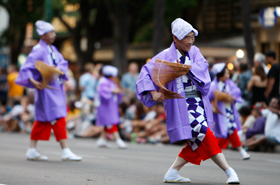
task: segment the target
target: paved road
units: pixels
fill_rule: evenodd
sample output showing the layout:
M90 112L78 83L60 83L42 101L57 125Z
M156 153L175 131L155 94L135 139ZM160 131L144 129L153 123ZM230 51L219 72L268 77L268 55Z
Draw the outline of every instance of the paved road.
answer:
M181 149L181 146L169 145L159 146L147 144L128 144L129 148L125 150L117 149L115 142L109 143L113 146L109 149L98 149L95 145L96 139L69 139L70 146L73 152L83 156L83 162L64 162L60 160L61 151L53 136L49 142L44 141L38 142L38 151L49 157L49 161L45 162L26 161L25 154L29 141L29 135L25 134L12 133L0 133L0 184L13 185L163 185L163 177L165 173L170 166ZM252 159L245 162L241 160L239 154L235 151L225 150L224 153L230 165L236 170L243 185L280 185L280 153L251 153ZM226 176L210 159L201 163L201 166L189 165L184 166L180 173L183 176L188 177L192 180L191 184L200 185L218 185L225 184Z

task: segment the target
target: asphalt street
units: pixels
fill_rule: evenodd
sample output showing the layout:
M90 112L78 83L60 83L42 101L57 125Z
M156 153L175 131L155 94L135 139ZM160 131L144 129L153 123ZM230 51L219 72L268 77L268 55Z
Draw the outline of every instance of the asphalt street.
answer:
M115 142L110 142L111 148L103 149L95 147L96 139L77 139L75 138L69 139L69 144L72 151L78 155L84 156L82 162L69 162L61 161L61 150L53 135L49 141L39 141L37 149L42 154L48 156L49 161L27 161L25 155L29 142L29 135L16 133L0 133L0 184L11 185L163 185L163 179L164 175L180 151L183 146L172 145L132 144L128 142L128 149L118 149ZM250 152L251 156L251 160L245 161L241 160L239 153L231 150L225 150L223 151L230 166L232 166L238 174L242 185L280 185L280 153L270 153ZM180 175L191 179L191 184L200 185L217 185L226 184L227 177L223 171L221 170L210 159L203 162L199 166L188 164L181 169Z

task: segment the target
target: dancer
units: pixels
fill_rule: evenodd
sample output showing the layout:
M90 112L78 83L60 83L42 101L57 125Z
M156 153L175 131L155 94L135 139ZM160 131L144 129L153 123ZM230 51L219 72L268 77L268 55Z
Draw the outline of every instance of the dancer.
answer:
M127 148L127 146L123 140L120 137L117 125L118 125L120 121L119 108L118 104L120 103L122 95L122 91L114 81L118 74L118 70L115 66L106 65L108 66L103 66L102 71L103 76L99 79L97 90L97 96L95 100L95 104L97 108L97 119L96 126L104 126L104 131L100 135L99 139L97 141L97 147L107 147L106 136L106 132L113 135L115 137L118 147L122 149Z
M246 152L242 146L240 139L237 133L241 128L241 125L239 119L239 115L235 107L235 102L242 102L241 93L240 89L236 85L236 84L229 79L229 71L227 68L225 63L218 63L213 66L212 71L216 76L214 80L211 84L210 91L208 95L211 102L213 102L216 109L214 112L214 120L215 124L214 129L215 136L217 137L220 148L225 149L230 141L232 148L237 148L243 160L246 160L250 158L250 155ZM223 92L226 97L225 101L218 101L215 96L223 96L215 94L220 92Z
M141 102L150 107L154 105L158 102L163 102L165 108L167 119L167 132L172 143L182 140L187 140L188 143L186 147L182 149L175 161L164 176L164 182L190 182L189 178L182 177L177 173L183 166L189 162L200 166L201 160L206 160L210 158L228 175L227 183L232 184L239 184L239 179L236 173L228 164L222 152L212 131L213 115L211 109L209 100L207 96L211 82L208 70L208 66L207 62L202 55L197 47L193 45L195 38L198 34L198 31L192 27L189 23L180 18L173 21L171 26L173 37L173 41L170 47L152 58L149 62L142 67L136 86L137 91L137 95ZM181 61L181 63L191 65L190 72L166 84L167 89L178 93L185 98L182 99L165 99L164 95L153 82L151 78L151 73L153 69L153 63L157 59L173 62Z
M28 150L27 151L26 156L28 160L48 160L48 157L44 156L37 152L36 147L38 140L49 140L51 133L51 129L53 129L56 140L59 142L62 149L62 160L81 161L82 157L75 155L68 147L66 126L65 117L67 116L66 105L66 98L64 93L62 80L68 80L66 74L68 67L68 63L59 52L56 47L51 44L55 41L56 35L54 31L54 27L50 23L40 20L35 23L37 31L41 39L38 44L34 46L26 61L22 67L16 80L17 84L30 88L35 88L34 99L35 97L35 121L31 133L31 138ZM65 75L60 75L58 79L48 85L53 89L47 88L43 88L41 74L35 67L35 62L39 60L62 71Z

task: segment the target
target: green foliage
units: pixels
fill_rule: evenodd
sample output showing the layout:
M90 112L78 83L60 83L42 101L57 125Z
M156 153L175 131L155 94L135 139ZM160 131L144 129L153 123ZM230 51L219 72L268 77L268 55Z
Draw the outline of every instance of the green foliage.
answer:
M133 43L139 43L143 42L150 41L152 40L153 32L153 25L152 23L148 23L148 24L142 26L139 30L139 31L136 32L134 38Z
M150 41L152 40L153 32L153 16L155 0L147 0L143 2L141 1L143 6L139 7L139 8L137 16L136 15L134 20L133 18L132 29L136 31L135 32L134 34L133 43L136 43ZM191 8L198 6L198 0L166 0L165 11L165 20L164 22L166 27L170 27L171 22L176 18L184 16L184 12L188 11Z
M27 23L31 22L33 23L42 18L43 17L44 1L45 0L2 0L1 2L0 0L0 5L4 6L7 10L8 11L10 16L9 27L3 34L2 37L7 41L5 44L11 43L16 41L21 33L20 32L25 29Z
M165 24L169 26L170 26L170 24L175 18L182 17L184 16L184 12L185 12L192 8L197 6L198 4L198 0L167 0L166 4L165 19Z

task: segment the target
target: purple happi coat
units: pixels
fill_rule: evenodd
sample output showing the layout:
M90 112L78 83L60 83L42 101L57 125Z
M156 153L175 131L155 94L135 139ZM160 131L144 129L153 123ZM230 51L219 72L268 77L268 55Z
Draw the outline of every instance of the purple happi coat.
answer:
M112 91L113 89L117 88L117 84L111 80L105 77L101 77L98 83L97 91L97 95L95 98L95 104L97 107L97 119L96 124L99 126L107 126L111 125L118 124L120 123L119 106L118 106L121 101L122 95L122 93L118 94L113 94Z
M183 96L185 98L179 99L167 99L163 102L167 118L167 130L171 143L192 138L192 135L190 123L188 115L188 111L186 103L185 94L182 77L180 77L166 84L166 88ZM207 95L210 88L210 84L211 82L208 70L208 63L204 58L200 51L196 46L192 46L188 52L190 59L193 63L190 71L186 76L194 83L201 95L205 110L208 125L210 129L212 129L213 121L213 116L210 103ZM156 55L146 64L142 68L138 80L136 84L137 96L141 102L145 104L148 108L154 105L158 102L151 100L152 95L149 91L159 90L159 87L154 84L151 78L151 73L154 63L156 59L160 59L172 62L176 62L178 58L176 48L174 42L173 42L170 47Z
M216 137L221 138L227 138L228 134L228 126L227 122L228 122L226 115L225 104L224 102L219 102L217 103L219 110L223 113L221 114L214 113L213 115L215 124L214 125L214 133ZM241 128L240 120L239 119L239 115L235 107L235 103L237 102L243 103L242 102L241 92L240 90L237 86L232 80L228 79L225 83L225 85L229 87L229 94L233 97L235 98L235 102L234 101L231 105L231 107L233 111L235 122L237 126L237 129L240 130ZM214 92L215 90L219 90L217 77L215 78L211 84L210 92L209 92L208 96L210 101L214 100Z
M35 63L38 59L51 66L55 64L57 68L58 68L65 74L60 76L57 80L49 84L53 89L44 88L43 90L39 90L35 89L34 95L35 103L35 120L45 122L49 122L62 117L66 117L67 115L66 101L65 94L63 90L63 86L62 79L68 80L66 75L68 68L68 63L59 52L55 46L51 45L50 47L42 40L35 46L33 48L29 55L26 61L20 69L19 74L15 82L19 85L24 86L30 88L35 88L29 80L31 78L32 78L38 81L42 81L41 75L35 67ZM50 48L53 50L53 54L50 53Z

